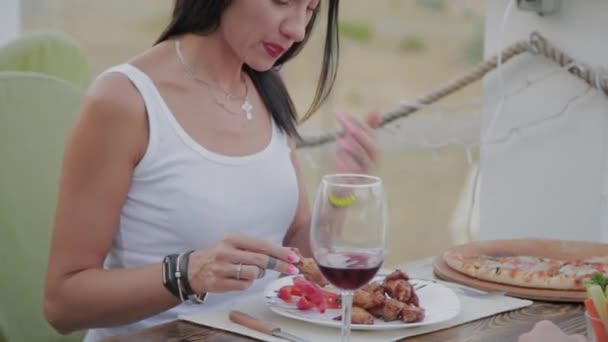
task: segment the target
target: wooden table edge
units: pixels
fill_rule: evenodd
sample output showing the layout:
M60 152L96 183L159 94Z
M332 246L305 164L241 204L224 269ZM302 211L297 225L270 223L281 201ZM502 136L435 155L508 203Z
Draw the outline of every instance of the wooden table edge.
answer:
M586 330L583 305L574 303L555 303L538 301L529 306L469 322L452 327L403 339L407 342L434 341L487 341L491 340L510 341L516 340L518 336L532 329L535 324L542 320L552 321L568 334L585 334ZM177 319L172 321L131 333L116 336L101 340L106 342L139 341L212 341L216 342L229 341L245 342L246 341L259 341L250 337Z

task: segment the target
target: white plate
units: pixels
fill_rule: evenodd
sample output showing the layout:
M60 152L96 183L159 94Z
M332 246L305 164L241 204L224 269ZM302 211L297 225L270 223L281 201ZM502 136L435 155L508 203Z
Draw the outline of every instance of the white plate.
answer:
M456 294L450 289L440 284L412 279L411 282L417 284L426 282L426 286L416 291L420 302L421 307L425 309L425 317L423 321L414 323L405 323L400 321L386 322L381 319L375 319L374 324L351 324L352 330L387 330L409 328L424 326L435 324L449 320L456 316L461 310L460 302ZM322 314L314 308L309 310L301 310L297 309L295 302L288 303L277 297L278 290L283 286L293 284L293 276L280 278L269 284L264 292L265 298L265 303L269 309L279 315L294 319L319 325L340 328L341 322L332 319L341 315L341 309L328 309ZM384 277L375 277L374 281L382 281Z

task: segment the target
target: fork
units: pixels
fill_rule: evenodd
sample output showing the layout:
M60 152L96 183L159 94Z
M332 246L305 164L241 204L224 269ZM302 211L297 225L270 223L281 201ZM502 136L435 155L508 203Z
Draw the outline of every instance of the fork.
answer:
M452 289L458 290L464 295L472 297L481 297L502 296L506 295L506 291L484 291L472 288L462 285L455 283L444 281L433 280L429 280L422 283L413 284L413 288L417 291L425 287L430 283L442 283L449 287L454 288Z

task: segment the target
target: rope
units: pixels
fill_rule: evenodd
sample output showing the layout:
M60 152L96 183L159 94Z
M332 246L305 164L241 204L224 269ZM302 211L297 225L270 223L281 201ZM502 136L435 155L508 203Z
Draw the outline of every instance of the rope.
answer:
M547 58L563 67L570 65L573 65L568 68L568 72L580 78L593 87L603 92L608 95L608 76L605 71L601 68L594 69L594 68L583 63L576 61L567 54L563 52L549 42L538 33L534 32L531 36L530 44L532 53L542 55Z
M506 62L512 58L525 52L529 52L534 55L541 55L563 67L571 65L567 70L572 74L582 79L593 87L604 92L608 97L608 73L602 69L596 69L575 61L568 55L549 43L545 38L535 31L530 37L530 41L520 41L508 47L501 52L501 63ZM407 117L425 105L431 104L481 79L488 73L496 68L498 63L498 54L484 61L456 78L441 85L415 100L412 104L402 104L391 110L382 114L380 125L382 127L394 121ZM327 131L313 137L303 137L297 143L297 148L307 148L319 146L333 141L344 133L341 131Z

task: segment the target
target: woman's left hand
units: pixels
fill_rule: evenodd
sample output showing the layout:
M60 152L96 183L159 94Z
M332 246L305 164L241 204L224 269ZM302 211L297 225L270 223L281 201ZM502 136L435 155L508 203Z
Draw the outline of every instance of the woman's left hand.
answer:
M377 166L379 162L381 153L381 148L376 138L374 130L379 127L381 119L380 114L373 113L368 116L365 124L360 122L348 115L342 114L338 114L338 120L344 131L344 135L338 139L337 143L338 147L336 158L336 168L339 173L350 173L367 174L372 172Z

